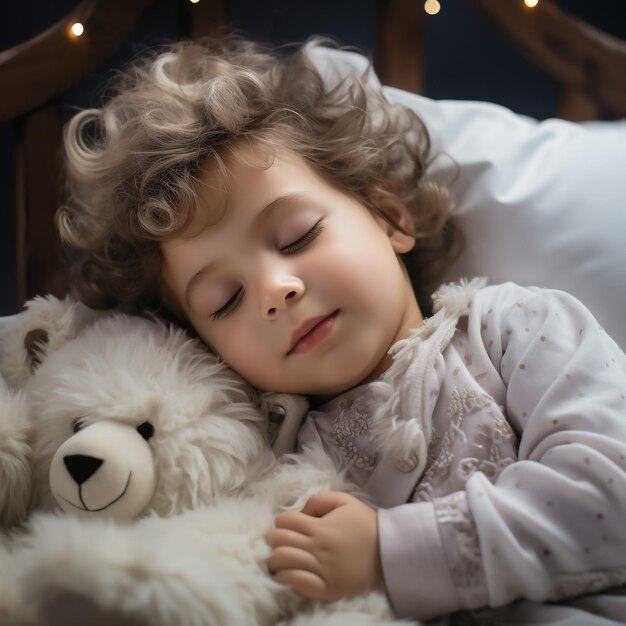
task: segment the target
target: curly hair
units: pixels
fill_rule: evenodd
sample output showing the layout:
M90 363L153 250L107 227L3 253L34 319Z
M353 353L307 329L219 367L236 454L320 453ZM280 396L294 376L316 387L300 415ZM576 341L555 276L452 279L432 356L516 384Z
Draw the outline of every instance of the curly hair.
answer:
M321 42L312 40L290 55L233 36L199 43L181 42L156 51L138 60L118 76L103 107L80 112L66 124L64 140L66 159L67 201L57 212L57 224L68 254L73 295L93 309L116 307L125 310L155 312L185 323L170 301L162 276L161 242L180 233L192 220L201 169L211 161L227 172L227 157L241 141L258 141L272 148L289 149L309 163L323 178L360 200L370 210L391 221L380 207L380 190L397 195L412 213L418 243L405 260L421 306L429 310L428 294L459 249L460 233L451 220L451 201L447 190L424 178L431 140L420 118L405 107L390 105L379 90L367 85L367 75L348 77L335 87L329 87L311 61L308 49Z

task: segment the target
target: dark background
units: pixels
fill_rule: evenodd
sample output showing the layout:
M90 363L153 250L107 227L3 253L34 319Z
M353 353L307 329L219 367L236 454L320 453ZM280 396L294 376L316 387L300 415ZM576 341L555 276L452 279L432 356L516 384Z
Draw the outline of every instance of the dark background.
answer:
M519 113L542 119L554 116L558 85L520 55L464 0L440 0L442 7L440 14L427 18L426 39L426 75L424 95L436 99L486 100L504 105ZM357 47L366 53L372 53L376 31L376 3L372 0L313 0L306 2L291 0L230 0L228 20L230 27L253 38L278 44L299 42L314 34L330 35L340 43ZM77 107L98 106L100 87L113 71L144 49L180 38L179 12L176 0L161 0L133 36L100 72L82 82L63 99L63 110L67 119ZM0 315L8 315L18 310L15 280L15 220L12 161L12 124L0 124ZM77 0L31 0L24 2L0 0L0 51L23 42L61 19L77 4ZM626 1L619 0L557 0L560 7L611 34L626 40ZM6 84L0 90L11 89Z

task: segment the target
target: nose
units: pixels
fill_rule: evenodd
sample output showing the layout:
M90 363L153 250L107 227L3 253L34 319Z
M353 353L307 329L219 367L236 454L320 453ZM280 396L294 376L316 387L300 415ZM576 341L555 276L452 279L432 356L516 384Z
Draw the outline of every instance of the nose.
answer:
M263 282L260 301L261 307L261 315L266 319L271 320L277 318L281 311L300 299L304 293L305 289L303 281L299 278L288 273L266 272Z
M82 455L68 455L63 458L64 463L69 473L77 484L80 485L85 482L97 471L104 461L94 457Z

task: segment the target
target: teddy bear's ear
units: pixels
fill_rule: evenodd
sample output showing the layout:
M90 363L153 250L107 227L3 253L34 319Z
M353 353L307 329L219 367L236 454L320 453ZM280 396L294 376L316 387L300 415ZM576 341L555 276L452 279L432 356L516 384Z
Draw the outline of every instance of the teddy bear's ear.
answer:
M48 343L49 339L48 331L39 328L28 331L24 339L24 346L29 360L31 372L33 372L36 368L42 362L43 354Z
M50 295L43 297L39 296L26 303L25 310L14 316L2 328L0 339L0 372L12 388L17 389L21 388L48 355L81 333L84 328L108 313L91 310L70 297L62 299Z

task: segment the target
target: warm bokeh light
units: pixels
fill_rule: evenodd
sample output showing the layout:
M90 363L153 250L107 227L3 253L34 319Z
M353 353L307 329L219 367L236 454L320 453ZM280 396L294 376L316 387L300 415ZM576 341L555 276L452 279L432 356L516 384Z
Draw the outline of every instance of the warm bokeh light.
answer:
M524 0L524 3L527 7L532 8L536 7L539 1L540 0Z
M84 30L83 24L79 22L73 23L70 29L72 34L77 37L81 36L83 34Z
M199 2L201 0L190 0L191 3L195 3L194 4Z
M424 7L425 11L430 15L436 15L440 10L440 4L438 0L426 0Z

